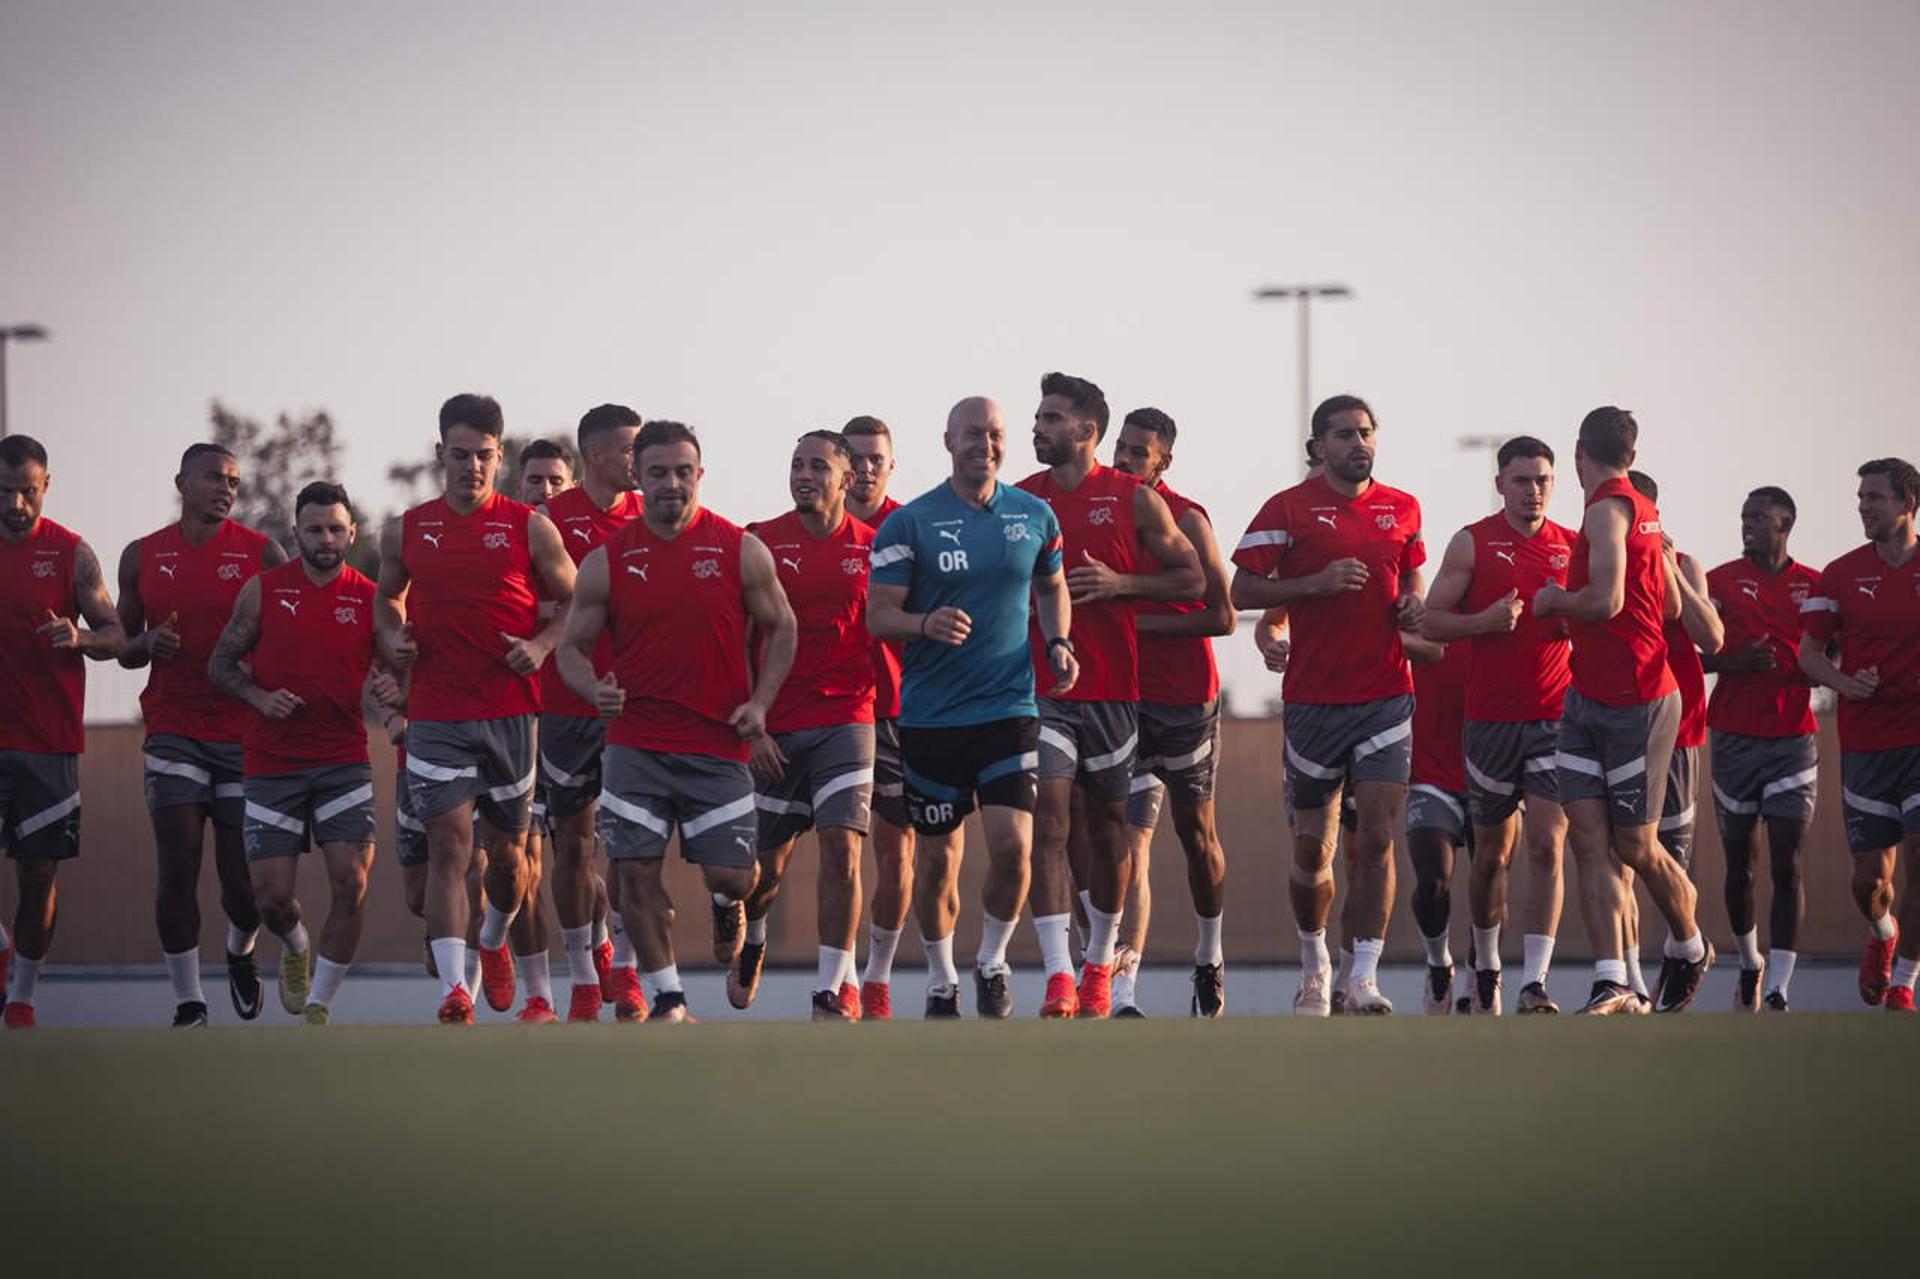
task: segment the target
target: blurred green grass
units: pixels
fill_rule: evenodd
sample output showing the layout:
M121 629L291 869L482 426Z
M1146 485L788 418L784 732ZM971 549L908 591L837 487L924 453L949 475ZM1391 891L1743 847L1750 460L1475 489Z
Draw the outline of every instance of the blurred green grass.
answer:
M815 1026L287 1029L279 1033L74 1031L0 1037L0 1256L73 1274L545 1274L586 1266L644 1273L1142 1274L1501 1273L1825 1273L1905 1256L1920 1020L1861 1015L1721 1016L1625 1020L1400 1018L1381 1020Z

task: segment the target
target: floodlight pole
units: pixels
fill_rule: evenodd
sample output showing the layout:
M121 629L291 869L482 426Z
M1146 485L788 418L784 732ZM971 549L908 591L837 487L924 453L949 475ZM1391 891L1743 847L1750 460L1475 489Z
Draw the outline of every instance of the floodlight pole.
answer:
M1341 284L1268 285L1255 290L1253 296L1256 301L1292 299L1297 302L1298 387L1300 440L1304 443L1311 431L1312 396L1311 387L1311 303L1316 298L1350 298L1353 294L1351 288Z

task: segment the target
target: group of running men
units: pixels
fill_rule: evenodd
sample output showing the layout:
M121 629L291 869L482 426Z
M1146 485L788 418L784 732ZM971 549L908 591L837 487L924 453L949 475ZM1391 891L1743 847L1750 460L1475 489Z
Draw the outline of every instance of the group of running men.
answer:
M1254 641L1283 684L1291 903L1302 949L1296 1014L1391 1012L1377 982L1404 828L1426 956L1425 1011L1500 1014L1510 861L1524 848L1522 1014L1558 1011L1546 989L1570 845L1595 969L1586 1014L1683 1010L1713 961L1689 873L1698 749L1712 730L1712 790L1727 859L1726 910L1741 953L1736 1008L1786 1010L1802 909L1799 852L1813 809L1817 766L1811 685L1835 690L1854 896L1871 929L1859 980L1865 1001L1910 1011L1920 958L1920 474L1899 458L1861 465L1856 496L1867 543L1815 574L1786 553L1796 505L1780 487L1754 489L1741 509L1742 556L1706 573L1664 535L1631 413L1605 406L1581 421L1573 461L1587 504L1577 530L1548 521L1555 451L1524 435L1497 452L1498 511L1456 532L1428 589L1419 502L1373 478L1377 422L1364 400L1336 395L1313 413L1307 479L1266 501L1225 563L1204 508L1167 486L1177 426L1157 408L1127 413L1102 464L1110 409L1094 383L1055 372L1044 377L1032 435L1040 472L1005 486L1006 425L991 399L960 400L944 427L950 478L905 505L889 497L893 434L872 416L801 436L790 458L791 511L742 528L701 505L701 443L688 426L603 404L580 419L576 460L551 440L521 451L518 498L498 491L504 419L493 399L457 394L439 412L441 495L383 528L377 581L345 563L357 531L346 491L315 481L297 495L291 560L276 539L228 518L242 479L236 457L213 443L188 447L176 478L181 518L124 548L116 601L88 544L43 514L49 459L29 436L0 439L0 836L17 868L20 906L0 945L6 1027L28 1027L55 920L55 869L78 851L84 658L145 667L146 791L160 864L156 919L181 1026L206 1025L196 887L211 824L235 1011L252 1020L264 1004L254 945L262 924L279 939L278 995L286 1011L323 1025L355 953L376 837L368 726L399 746L397 841L410 909L424 919L442 1023L471 1023L476 994L527 1023L557 1021L538 887L549 868L571 985L566 1020L688 1020L661 867L671 839L701 871L730 1002L745 1009L760 985L769 916L799 836L818 843L816 1019L890 1018L893 959L911 906L928 960L927 1018L961 1015L955 946L963 820L977 810L987 861L973 983L978 1016L1011 1016L1007 945L1029 906L1047 976L1041 1017L1140 1016L1134 986L1149 917L1148 844L1164 805L1184 849L1196 925L1191 1011L1224 1012L1223 859L1213 816L1221 699L1210 642L1259 609ZM295 871L312 844L326 863L331 902L316 942L305 930ZM1471 950L1458 976L1448 941L1452 870L1461 850L1470 860ZM1638 880L1667 924L1662 966L1651 989L1639 971ZM862 842L872 835L876 868L865 970L855 977ZM1752 882L1764 824L1773 888L1767 953L1760 949ZM1327 939L1340 847L1348 868L1337 969Z

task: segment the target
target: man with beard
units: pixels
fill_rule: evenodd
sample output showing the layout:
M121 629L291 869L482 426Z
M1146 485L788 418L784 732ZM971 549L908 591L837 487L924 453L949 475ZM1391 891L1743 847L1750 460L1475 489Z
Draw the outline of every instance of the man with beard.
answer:
M245 740L246 840L253 889L268 927L282 942L279 989L283 1009L317 1026L329 1023L331 1005L357 950L375 833L373 792L363 707L373 656L373 581L343 563L356 531L346 490L325 481L305 485L295 501L298 560L268 570L244 586L208 661L208 675L213 684L255 711ZM295 890L299 860L310 838L320 846L331 887L331 906L320 935L318 963L310 963L309 940Z

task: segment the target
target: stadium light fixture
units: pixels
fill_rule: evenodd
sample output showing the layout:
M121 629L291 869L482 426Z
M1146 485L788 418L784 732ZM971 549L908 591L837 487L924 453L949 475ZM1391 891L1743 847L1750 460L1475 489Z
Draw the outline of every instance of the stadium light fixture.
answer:
M7 419L8 412L7 401L8 390L6 376L6 350L9 342L20 341L41 341L50 340L52 334L44 327L34 323L8 326L0 326L0 438L9 434Z

